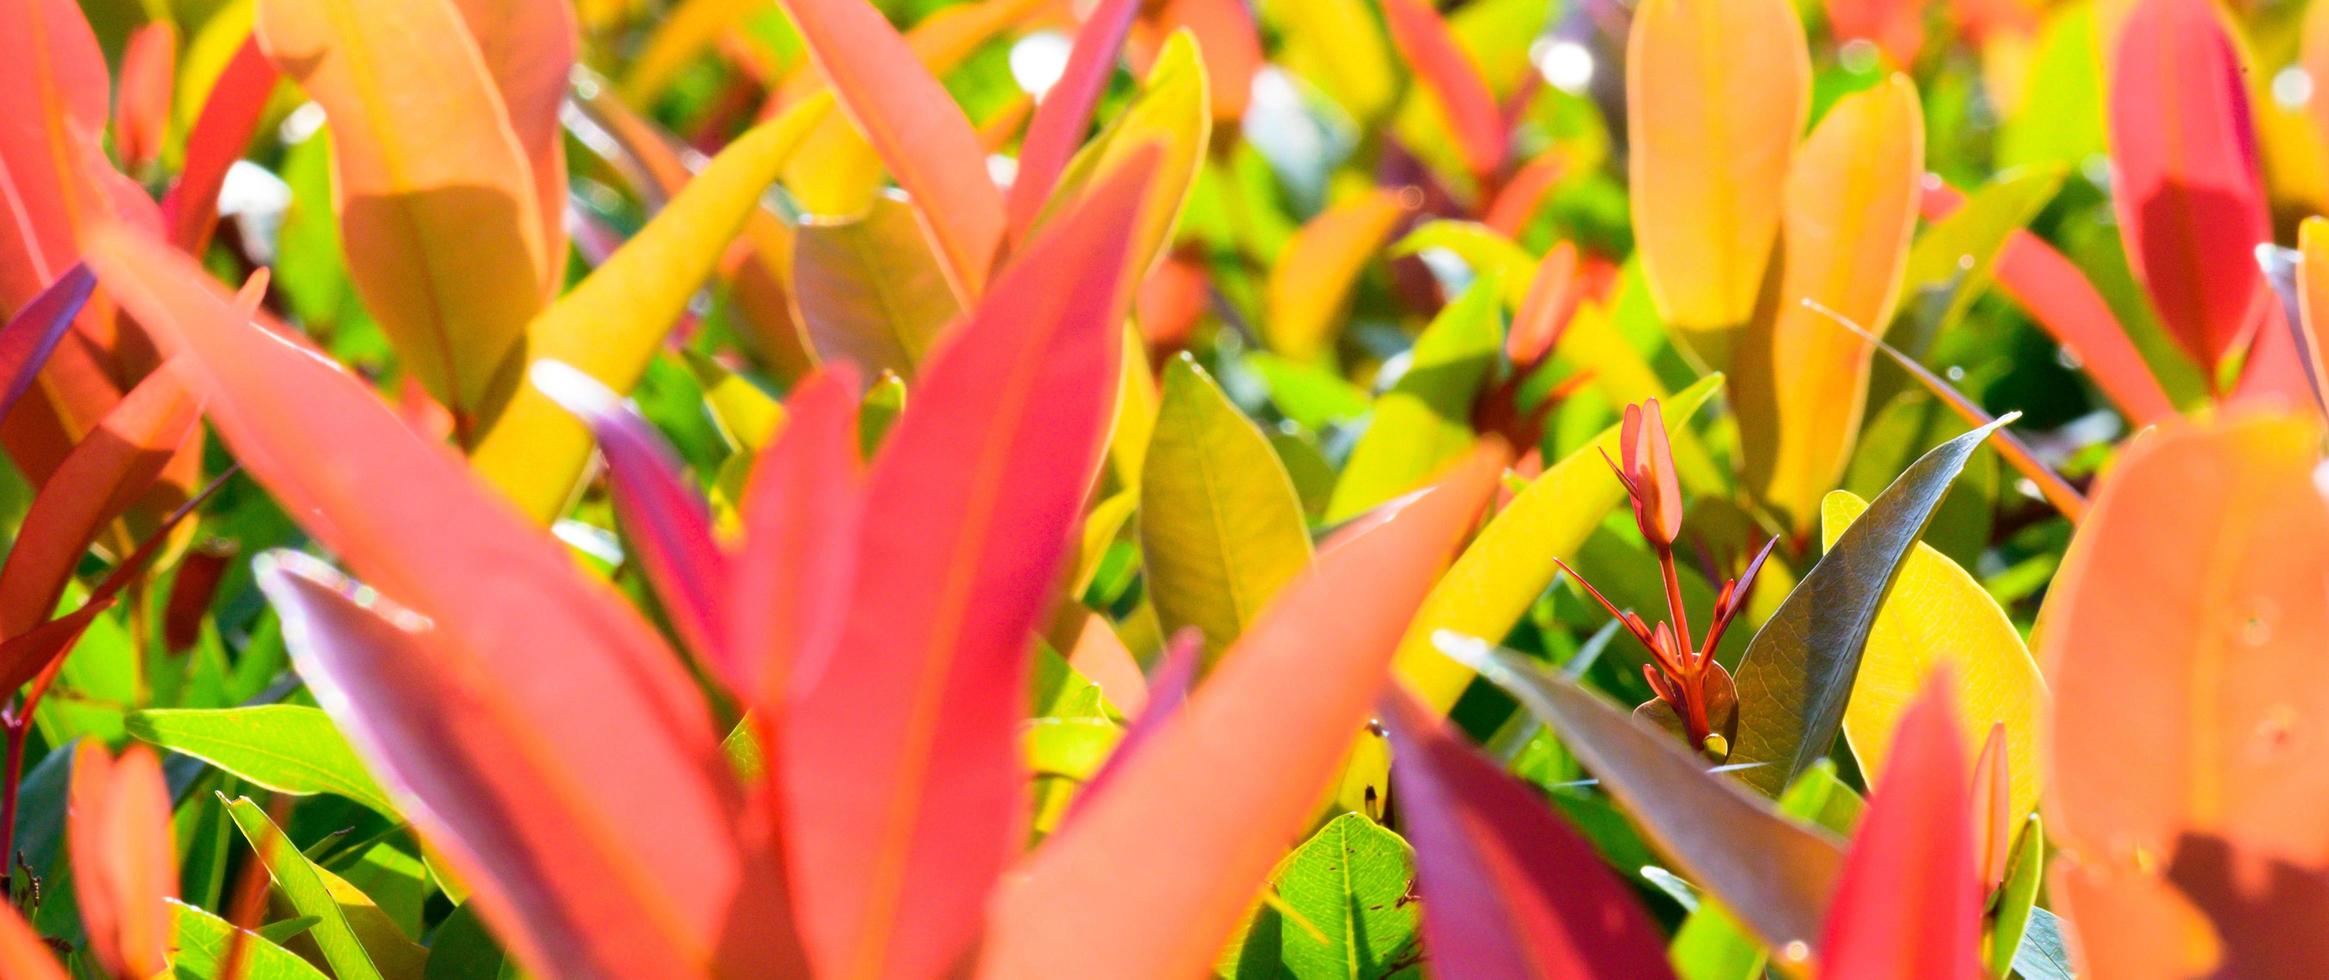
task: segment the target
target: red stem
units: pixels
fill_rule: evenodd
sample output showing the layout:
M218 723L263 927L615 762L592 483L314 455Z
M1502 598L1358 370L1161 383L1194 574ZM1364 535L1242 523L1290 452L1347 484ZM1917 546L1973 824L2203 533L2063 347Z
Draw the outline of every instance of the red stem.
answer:
M15 861L14 839L18 813L21 776L29 725L19 720L16 714L8 713L0 721L0 738L5 740L4 784L0 784L0 843L5 849L0 855L0 894L13 899L13 872ZM28 720L31 714L27 710L22 716Z

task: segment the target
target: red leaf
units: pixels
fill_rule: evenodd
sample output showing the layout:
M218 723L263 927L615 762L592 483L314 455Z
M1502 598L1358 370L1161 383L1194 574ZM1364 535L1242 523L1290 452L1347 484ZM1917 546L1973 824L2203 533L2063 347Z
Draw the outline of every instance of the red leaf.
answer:
M1885 772L1874 788L1868 808L1851 846L1821 940L1821 974L1832 977L1971 980L1987 975L1980 953L1983 892L1977 876L1971 789L1948 670L1938 671L1901 719Z
M559 361L537 360L529 372L534 385L589 426L605 460L613 505L630 545L629 552L654 590L684 643L700 657L716 661L725 633L721 584L727 581L727 558L715 537L708 507L701 494L682 479L680 462L650 423L624 406L620 397L593 378Z
M1016 174L1008 195L1009 234L1016 243L1034 224L1064 168L1087 133L1096 104L1114 70L1118 54L1142 4L1136 0L1102 0L1078 30L1064 71L1038 104L1021 147Z
M820 70L827 76L846 110L912 200L926 234L944 260L950 282L966 306L982 292L1005 229L1004 198L987 173L984 149L963 111L874 5L864 0L782 0Z
M847 612L823 675L799 695L784 740L790 833L812 963L832 975L929 975L953 963L977 930L982 898L1025 838L1027 816L1019 729L1024 719L1029 645L1097 466L1113 405L1130 283L1125 274L1129 232L1154 168L1154 151L1143 151L1010 265L966 322L938 343L910 403L870 468Z
M743 801L697 689L649 627L606 585L584 574L554 539L536 528L445 447L420 440L363 384L230 309L222 292L191 260L146 237L113 232L97 238L89 260L110 293L186 362L208 396L210 419L231 451L316 538L378 589L426 617L431 627L416 635L340 598L326 569L295 558L274 560L270 587L297 619L295 654L343 726L360 731L368 760L396 785L430 838L467 870L490 920L538 972L643 975L786 963L796 954L782 931L784 898L773 846L739 831ZM766 924L759 932L733 933L730 923Z
M1052 976L1199 975L1214 959L1285 849L1307 827L1388 676L1390 661L1413 613L1496 487L1506 454L1498 447L1477 452L1439 485L1374 529L1320 555L1316 564L1284 589L1221 660L1214 673L1152 739L1003 885L997 897L980 973L995 977Z
M732 634L723 668L727 682L739 698L771 717L782 710L787 692L805 689L823 669L823 662L803 662L808 655L830 653L852 575L862 480L856 425L860 382L845 362L811 375L796 387L786 403L788 420L774 442L757 456L740 508L746 539L735 558L728 596Z
M1625 884L1608 869L1590 843L1550 810L1540 795L1497 767L1448 729L1444 722L1404 688L1395 688L1384 700L1384 719L1394 739L1393 780L1404 831L1416 848L1426 950L1437 971L1446 976L1507 976L1647 978L1671 976L1663 940Z
M1485 180L1502 168L1507 149L1502 117L1490 87L1428 0L1384 0L1383 12L1395 45L1439 102L1461 154L1475 179Z
M135 502L152 485L181 443L195 431L200 406L168 366L155 372L124 398L97 428L76 445L35 496L18 537L0 568L0 637L15 637L50 619L77 566L102 529Z
M2252 258L2253 247L2272 238L2260 176L2256 134L2236 52L2214 7L2205 0L2141 0L2128 15L2120 34L2109 87L2113 205L2125 230L2129 258L2171 335L2211 375L2227 354L2247 343L2268 302L2267 288Z
M0 973L19 980L67 980L67 974L58 964L53 951L22 917L10 903L0 903Z
M84 265L76 264L19 310L0 333L0 379L5 379L6 389L0 396L0 417L8 417L21 397L32 387L55 348L94 290L95 278Z
M238 48L210 90L187 138L184 163L177 181L164 200L163 208L172 241L190 254L204 254L218 220L217 199L229 169L239 159L256 132L266 105L281 76L254 38L247 38Z
M100 141L106 126L110 79L97 42L74 0L0 0L0 123L0 308L13 312L65 271L79 253L74 236L86 219L110 211L109 190L99 185L98 169L105 169Z

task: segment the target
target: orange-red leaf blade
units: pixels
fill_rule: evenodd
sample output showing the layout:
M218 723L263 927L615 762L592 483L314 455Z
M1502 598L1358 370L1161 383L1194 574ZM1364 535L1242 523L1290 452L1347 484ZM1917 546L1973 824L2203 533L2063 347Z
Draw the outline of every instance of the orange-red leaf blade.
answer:
M962 109L874 5L863 0L784 0L783 4L844 107L913 202L926 232L944 261L951 283L966 305L982 293L1006 226L1004 199L987 172L984 149Z
M1180 711L1023 866L997 896L981 969L985 976L1195 975L1203 971L1228 938L1275 862L1309 822L1388 676L1390 660L1413 612L1493 491L1505 456L1500 449L1482 449L1441 484L1385 522L1319 557L1318 563L1279 594Z
M1974 980L1987 974L1979 950L1983 893L1976 866L1970 772L1946 670L1936 674L1902 718L1889 760L1850 848L1821 941L1822 975L1877 980Z
M2214 6L2205 0L2141 0L2126 17L2110 67L2109 100L2113 202L2127 239L2129 260L2173 338L2211 374L2228 354L2248 342L2269 302L2266 286L2251 257L2254 246L2272 239L2259 167L2257 137L2238 56Z
M1025 774L1018 729L1024 718L1029 645L1099 460L1115 393L1124 318L1132 286L1125 272L1129 226L1142 205L1155 157L1151 151L1128 165L1017 258L963 325L940 343L868 475L848 609L821 677L795 701L784 737L790 839L812 960L822 972L852 976L932 974L955 961L977 930L981 899L1025 838Z
M1550 809L1542 797L1491 763L1410 692L1396 687L1385 701L1384 719L1394 738L1393 787L1401 806L1402 830L1416 848L1420 892L1432 898L1423 907L1423 928L1429 959L1444 976L1670 977L1663 939L1628 888L1608 869L1592 846Z

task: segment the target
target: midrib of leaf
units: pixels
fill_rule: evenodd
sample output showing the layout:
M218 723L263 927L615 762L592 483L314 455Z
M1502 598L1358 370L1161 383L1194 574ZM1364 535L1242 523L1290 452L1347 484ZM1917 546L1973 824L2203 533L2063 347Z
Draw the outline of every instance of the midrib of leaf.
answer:
M1346 977L1357 980L1361 975L1358 934L1358 898L1351 868L1355 856L1347 826L1337 829L1338 870L1341 883L1342 940Z
M225 738L205 738L199 735L189 738L182 733L163 742L166 733L155 727L150 719L144 724L158 736L154 741L171 749L193 755L205 750L215 753L219 747L231 748L306 774L317 783L332 787L332 791L369 805L388 806L388 802L378 791L357 785L333 772L302 757L282 753L269 748L266 740L233 741ZM382 815L395 817L392 810Z

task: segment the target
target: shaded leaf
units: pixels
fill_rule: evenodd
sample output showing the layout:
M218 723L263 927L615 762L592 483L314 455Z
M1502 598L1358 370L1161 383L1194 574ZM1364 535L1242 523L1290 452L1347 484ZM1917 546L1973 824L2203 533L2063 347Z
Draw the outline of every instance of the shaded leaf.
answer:
M881 196L863 216L837 221L805 221L798 230L793 256L792 280L802 326L822 361L850 360L869 378L886 371L910 379L938 333L961 312L936 259L915 226L914 212L902 202Z
M1443 310L1415 343L1406 370L1389 391L1376 400L1371 418L1334 487L1325 515L1328 522L1345 521L1419 486L1423 480L1463 454L1473 441L1472 405L1494 365L1501 346L1502 318L1495 279L1481 280Z
M1842 721L1878 611L1958 473L1988 434L2016 416L2011 416L1954 438L1924 455L1888 487L1787 596L1750 643L1735 675L1740 699L1739 737L1730 757L1732 763L1760 763L1740 775L1765 794L1775 794L1816 759L1827 754Z

